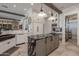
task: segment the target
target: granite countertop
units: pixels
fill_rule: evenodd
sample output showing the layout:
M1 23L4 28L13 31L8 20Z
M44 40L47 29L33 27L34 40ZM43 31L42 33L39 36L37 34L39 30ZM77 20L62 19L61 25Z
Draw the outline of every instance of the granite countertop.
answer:
M7 54L0 54L0 56L9 56L9 54L5 53Z
M32 38L31 39L37 40L45 38L43 35L33 35L28 37Z
M8 34L4 35L0 35L0 42L7 40L11 38L14 38L16 36L13 34Z
M50 34L45 34L33 35L29 36L30 39L37 40L44 39L50 36L51 38L51 36L55 36L56 35L57 37L58 33L48 33Z
M58 34L62 34L62 32L54 32L52 33Z

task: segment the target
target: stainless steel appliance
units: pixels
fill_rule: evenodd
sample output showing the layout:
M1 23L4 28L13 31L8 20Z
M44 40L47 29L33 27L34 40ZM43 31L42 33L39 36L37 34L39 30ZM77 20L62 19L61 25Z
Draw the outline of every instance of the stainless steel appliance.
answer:
M75 19L70 15L71 16L67 16L65 20L65 38L67 42L70 42L77 45L77 18Z

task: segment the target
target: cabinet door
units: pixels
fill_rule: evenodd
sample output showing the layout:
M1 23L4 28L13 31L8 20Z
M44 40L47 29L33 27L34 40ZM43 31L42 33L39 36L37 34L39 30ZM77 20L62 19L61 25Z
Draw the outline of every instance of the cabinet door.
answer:
M36 35L37 34L43 34L43 24L39 23L34 23L33 29L33 33Z
M39 56L45 56L46 54L46 47L45 40L43 38L42 40L38 40L36 43L36 55Z
M21 35L16 35L16 44L18 44L25 43L25 39L24 34L19 34Z
M51 45L52 49L51 47L52 51L56 48L55 47L56 41L52 35L52 41Z
M15 39L13 38L11 39L10 39L0 43L0 54L6 51L14 46L15 46Z
M41 18L37 20L41 23L44 23L45 21L45 20Z
M8 50L8 43L7 42L9 41L4 41L6 42L1 42L0 45L0 54L1 54L7 50Z
M54 49L54 41L52 35L51 38L51 53Z
M54 44L53 42L54 46L54 50L55 49L59 46L59 43L58 36L54 36L53 40Z
M11 38L13 39L9 40L8 44L9 46L9 48L11 48L15 46L16 45L15 38Z
M47 53L48 55L51 51L51 47L52 43L51 41L51 37L48 37L47 40Z

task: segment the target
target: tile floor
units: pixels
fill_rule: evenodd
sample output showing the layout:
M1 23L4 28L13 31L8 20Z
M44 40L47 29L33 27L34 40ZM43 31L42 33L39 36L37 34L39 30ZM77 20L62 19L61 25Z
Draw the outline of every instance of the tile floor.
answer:
M28 51L27 44L26 44L19 46L23 49L21 49L22 53L21 56L28 56Z
M65 45L60 44L59 48L54 51L50 54L48 55L51 56L79 56L79 47L70 43L67 42ZM21 50L25 51L24 52L20 52L22 53L21 56L28 56L27 51L27 46L28 45L24 44L19 46Z
M27 48L28 50L27 45L28 44L22 44L17 46L15 46L20 48L15 52L11 55L13 56L28 56L28 55L27 51L28 52Z
M60 44L59 48L52 52L49 56L79 56L79 47L68 42L64 45Z

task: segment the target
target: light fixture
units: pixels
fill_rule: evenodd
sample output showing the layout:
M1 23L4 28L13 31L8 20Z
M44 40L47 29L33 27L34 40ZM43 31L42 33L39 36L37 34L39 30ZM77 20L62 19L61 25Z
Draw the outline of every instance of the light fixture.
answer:
M32 7L34 4L35 3L31 3Z
M5 4L3 4L2 7L7 8L9 7Z
M42 7L42 3L41 5L41 9L38 15L40 17L47 17L47 14L43 11Z
M51 16L47 19L50 20L54 21L56 19L55 15L54 17L52 12L51 11Z
M28 10L26 8L23 10Z
M17 5L13 5L14 9L16 6Z

